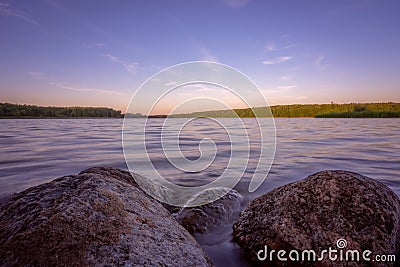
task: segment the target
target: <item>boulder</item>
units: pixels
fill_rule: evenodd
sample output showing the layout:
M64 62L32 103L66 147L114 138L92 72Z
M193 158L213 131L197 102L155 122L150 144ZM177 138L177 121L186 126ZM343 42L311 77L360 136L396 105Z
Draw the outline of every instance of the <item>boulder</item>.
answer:
M223 188L213 188L202 192L198 196L194 196L193 199L189 200L188 207L183 207L177 212L173 214L177 221L191 233L193 234L198 233L204 233L209 232L234 221L238 217L242 200L242 196L237 191ZM224 196L213 202L201 206L191 207L190 202L202 198L207 199L210 194L214 194L218 191L219 192L227 193Z
M12 196L0 205L0 266L117 266L121 265L134 266L209 266L213 265L194 238L157 202L146 195L137 185L129 172L111 168L92 168L72 176L66 176L38 186L33 187Z
M338 258L341 250L344 254L349 250L358 250L362 262L362 251L368 250L373 253L366 257L372 259L374 255L380 254L389 255L398 255L400 248L400 202L398 197L393 191L383 184L375 180L353 172L337 170L333 171L322 171L309 176L306 179L282 186L252 201L247 208L243 211L233 227L234 240L239 244L252 261L261 266L280 265L297 265L289 259L288 254L292 250L302 251L307 250L314 250L318 258L323 250L336 249ZM319 266L358 266L361 262L330 261L326 253ZM278 259L276 253L280 250L286 250L285 258L289 261L284 263ZM275 249L273 257L264 258L265 249L269 253ZM308 260L307 253L303 264L315 265L317 263ZM377 262L363 262L363 264L373 265ZM296 258L295 252L292 257ZM350 255L348 259L352 259Z

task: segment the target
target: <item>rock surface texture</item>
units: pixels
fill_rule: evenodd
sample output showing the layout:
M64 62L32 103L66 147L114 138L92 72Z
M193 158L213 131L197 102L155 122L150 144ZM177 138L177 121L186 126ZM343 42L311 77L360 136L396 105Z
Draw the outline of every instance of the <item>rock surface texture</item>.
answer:
M73 176L66 176L26 190L13 196L1 204L0 211L0 266L116 266L120 265L137 266L209 266L213 265L194 238L157 202L145 195L128 172L110 168L92 168Z
M209 232L229 223L234 221L238 217L242 200L241 194L234 190L229 190L224 196L217 200L208 204L196 207L183 207L177 212L173 214L176 220L192 234Z
M379 254L397 254L397 261L399 261L400 239L400 205L398 196L386 186L375 180L352 172L335 170L337 171L322 171L309 176L303 180L279 187L251 202L248 208L243 211L234 226L234 238L247 254L252 261L262 266L273 266L277 265L296 266L296 262L284 262L277 260L275 252L274 263L269 260L261 261L257 258L257 252L268 247L268 251L273 249L277 251L281 249L287 251L285 258L291 250L315 250L319 256L321 251L330 247L344 253L348 250L357 250L361 253L365 250L373 251L369 258ZM353 262L325 260L321 262L306 261L302 264L317 266L359 266L360 264L370 266L381 266L376 262ZM348 242L344 248L339 248L337 243L338 239L344 239ZM385 263L389 265L396 265L393 263ZM343 243L339 245L343 247ZM263 252L260 256L264 256Z

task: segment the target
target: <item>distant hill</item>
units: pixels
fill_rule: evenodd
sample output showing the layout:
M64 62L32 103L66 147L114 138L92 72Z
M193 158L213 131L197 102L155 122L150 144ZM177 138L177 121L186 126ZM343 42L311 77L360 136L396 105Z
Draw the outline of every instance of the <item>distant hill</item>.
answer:
M72 118L95 117L102 117L119 118L123 117L120 111L115 110L110 108L96 107L46 107L31 105L25 105L5 103L0 103L0 118Z
M333 104L305 104L283 105L270 106L271 112L265 107L258 107L251 109L218 110L214 111L197 112L184 114L173 115L172 117L233 117L238 116L242 118L248 118L255 117L255 113L259 117L271 117L271 113L275 118L316 117L396 117L399 112L400 114L400 103L386 102L388 103L367 103ZM351 113L356 115L351 116Z

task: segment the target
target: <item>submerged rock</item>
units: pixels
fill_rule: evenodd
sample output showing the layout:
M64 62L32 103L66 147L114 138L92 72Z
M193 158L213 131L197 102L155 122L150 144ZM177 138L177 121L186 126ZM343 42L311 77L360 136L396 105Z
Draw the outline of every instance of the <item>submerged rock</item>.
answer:
M66 176L26 190L11 197L0 205L0 266L54 266L58 265L77 266L102 266L106 265L151 266L209 266L213 265L194 238L157 202L145 195L135 183L129 172L111 168L92 168L73 176Z
M251 202L247 209L242 212L240 217L234 225L233 229L234 238L253 261L261 265L271 265L270 256L264 261L260 261L256 254L267 246L267 251L275 250L273 265L283 265L287 266L290 261L286 262L278 261L276 253L281 249L286 251L286 258L291 250L303 251L313 249L320 256L322 250L331 248L345 252L349 250L357 250L361 253L365 250L369 250L373 253L368 257L373 259L373 255L379 255L398 254L400 249L400 201L396 194L385 185L375 180L356 173L345 171L322 171L309 176L305 179L275 189ZM360 262L333 261L325 260L318 263L324 266L357 266ZM314 266L316 262L304 262ZM265 256L263 252L259 254L261 259ZM376 262L362 262L374 265Z
M177 212L173 214L177 221L191 233L205 233L214 230L219 227L230 223L238 217L242 200L241 196L237 191L223 188L213 188L202 192L188 201L188 207L183 207ZM198 207L191 207L190 202L200 199L204 199L206 203L210 195L222 192L227 194L215 201Z

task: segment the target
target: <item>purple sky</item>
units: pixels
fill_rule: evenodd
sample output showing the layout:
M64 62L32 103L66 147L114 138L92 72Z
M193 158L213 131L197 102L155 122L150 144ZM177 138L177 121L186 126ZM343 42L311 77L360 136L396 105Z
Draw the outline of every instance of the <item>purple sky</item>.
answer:
M0 102L63 106L107 106L125 111L130 99L139 86L152 75L169 66L189 61L204 60L216 61L236 68L251 78L259 87L270 104L317 103L377 102L388 101L400 102L400 1L258 1L242 0L200 1L86 1L28 0L14 1L0 0ZM193 105L193 111L199 108Z

